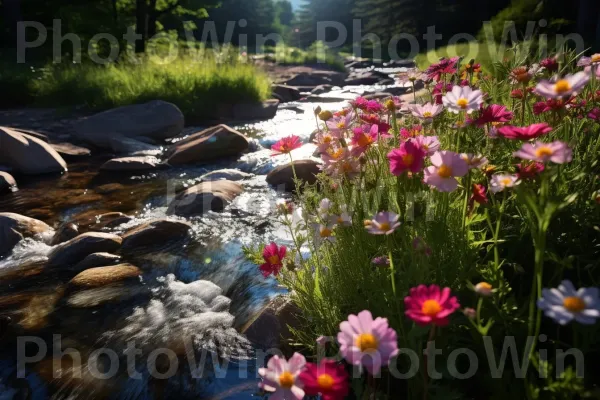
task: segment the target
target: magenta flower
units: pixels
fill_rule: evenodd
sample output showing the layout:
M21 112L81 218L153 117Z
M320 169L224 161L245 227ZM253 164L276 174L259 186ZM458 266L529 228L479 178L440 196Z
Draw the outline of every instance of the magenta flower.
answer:
M536 161L544 163L550 161L557 164L563 164L572 161L572 151L565 142L555 141L551 143L545 143L537 140L535 143L524 143L520 150L512 154L515 156L522 159Z
M600 122L600 108L596 107L589 112L587 116L594 121L599 122Z
M271 358L267 364L267 368L259 368L258 372L264 381L259 383L259 387L264 390L272 393L270 399L291 400L295 399L303 400L305 393L302 388L303 384L299 377L300 373L304 370L306 363L305 357L298 353L295 353L288 361L276 355Z
M382 111L384 109L383 108L382 104L375 100L369 100L366 105L366 111L370 113L378 113Z
M428 287L424 285L419 285L418 287L410 289L410 295L404 298L405 306L405 314L414 321L418 326L425 326L431 324L438 326L446 326L449 322L449 316L457 310L460 306L456 297L452 296L450 288L445 288L440 290L440 286L432 285Z
M423 122L428 123L432 122L434 117L440 114L443 110L443 106L436 104L426 103L422 105L414 104L408 105L408 109L411 111L412 115L422 120Z
M523 162L517 165L516 164L518 178L522 180L525 179L532 179L536 177L542 173L545 169L544 163L537 162L529 163Z
M370 127L366 126L358 127L353 130L354 135L353 135L351 143L355 147L351 150L353 155L359 155L363 153L372 145L377 142L379 135L379 130L378 125L375 124Z
M399 219L399 215L390 211L385 212L381 212L377 213L375 217L371 220L365 221L365 226L369 233L379 235L389 235L393 233L400 225Z
M588 82L591 76L585 72L579 72L573 75L568 75L554 82L543 80L538 83L534 91L538 95L548 98L562 98L578 94Z
M389 327L387 319L378 317L374 321L370 311L365 310L355 315L349 315L348 320L340 323L340 331L337 338L340 345L340 352L345 359L352 365L363 365L371 375L376 375L380 372L382 365L388 365L392 357L396 356L399 351L397 345L397 335L395 331Z
M462 111L465 111L468 115L474 111L478 110L483 102L483 93L479 90L473 90L469 87L454 86L451 92L448 92L442 99L444 106L450 111L457 114Z
M442 152L437 152L430 158L433 165L425 169L424 174L424 182L442 192L450 192L455 190L458 186L458 181L454 178L466 175L469 170L469 166L460 156L460 155L450 151L440 151Z
M494 193L500 192L507 188L512 188L520 183L519 177L517 175L501 174L493 175L490 181L490 190Z
M545 123L536 123L538 124L533 124L526 127L506 126L501 127L497 129L498 135L508 139L524 140L525 141L537 138L548 133L552 131L552 127Z
M287 249L284 245L278 247L276 243L272 242L272 243L266 246L263 251L263 259L266 261L259 268L265 278L272 274L276 276L278 275L283 265L283 261L286 255Z
M559 66L556 57L551 57L541 60L540 62L540 66L547 70L549 72L554 72L558 71Z
M454 74L457 70L456 66L459 60L459 57L452 57L451 59L443 58L437 63L430 65L425 72L425 73L429 78L434 80L439 81L443 75Z
M416 142L426 154L428 156L432 156L436 152L440 150L441 144L437 136L416 136L415 139Z
M273 144L271 148L274 152L273 156L281 154L289 154L293 150L298 148L302 146L302 143L299 137L292 134L291 136L283 138L274 144Z
M367 109L368 104L368 100L365 98L361 96L359 96L354 100L349 103L353 106L351 107L357 108L363 110L363 111Z
M390 170L393 175L398 176L407 171L415 173L421 171L423 167L425 155L424 151L414 139L410 139L407 141L402 143L398 149L395 149L388 153L387 157L390 163Z
M479 127L481 127L489 123L504 123L508 122L513 119L513 114L511 111L507 110L506 106L493 104L481 110L479 117L475 120L475 124Z

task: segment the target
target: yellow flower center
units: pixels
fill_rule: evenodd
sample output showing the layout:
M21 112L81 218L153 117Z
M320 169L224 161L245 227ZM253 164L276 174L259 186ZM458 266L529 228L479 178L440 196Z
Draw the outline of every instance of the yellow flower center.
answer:
M327 135L328 136L324 136L322 140L323 140L323 143L327 144L331 143L333 138L331 136Z
M368 333L363 333L358 336L355 342L356 347L358 347L361 352L369 352L376 351L378 347L378 341L376 337L372 334Z
M373 142L373 140L371 136L370 135L362 134L357 141L357 143L359 146L360 147L366 147L372 144Z
M391 228L390 224L386 222L384 222L378 225L380 225L380 230L388 232Z
M437 173L442 178L449 178L451 175L452 177L452 168L446 165L441 165L443 166L440 166Z
M341 224L342 222L343 224L344 220L342 216L338 216L337 221L337 222Z
M286 389L290 389L294 386L295 380L294 375L287 371L284 371L279 377L279 383L282 388Z
M442 308L439 302L433 299L430 299L423 302L422 307L422 313L430 317L434 317L435 316L442 311Z
M465 109L466 109L468 104L468 100L465 98L460 98L457 100L457 104L460 108Z
M337 126L340 129L345 129L346 127L346 125L344 121L342 121L338 123Z
M432 113L428 111L423 113L423 117L428 118L432 117Z
M591 61L595 63L597 62L600 62L600 54L594 54L593 56L592 54Z
M581 298L577 297L566 297L564 300L563 305L567 310L574 313L578 313L582 311L586 308L586 304L585 303Z
M509 178L505 178L501 180L502 185L506 186L510 186L512 184L512 180Z
M330 390L333 386L335 382L334 378L331 375L327 374L320 374L317 379L317 383L320 389L325 390Z
M544 146L535 150L535 153L536 157L540 158L545 157L549 157L553 155L553 150L550 148L546 146Z
M480 282L477 286L480 291L489 291L493 289L492 285L486 282Z
M269 257L268 258L268 262L273 265L281 264L280 263L281 261L279 256L278 255L274 255Z
M333 231L326 227L321 227L320 232L321 239L322 238L326 238L331 236Z
M407 154L403 156L402 155L402 160L405 165L407 166L411 166L414 162L414 156L411 154Z
M566 80L560 80L555 83L554 88L555 92L559 94L561 94L567 92L572 89L570 83Z
M332 152L330 149L330 154L333 159L340 159L343 154L343 150L344 149L340 148Z

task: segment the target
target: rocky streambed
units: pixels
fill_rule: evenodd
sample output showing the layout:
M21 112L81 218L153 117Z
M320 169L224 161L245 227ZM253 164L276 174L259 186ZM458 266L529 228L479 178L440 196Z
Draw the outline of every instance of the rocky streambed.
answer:
M303 161L297 173L309 181L317 169L309 136L315 128L314 107L339 109L358 94L370 93L379 96L407 92L390 78L389 73L360 66L349 75L312 74L299 71L285 82L299 87L279 86L274 89L281 101L272 119L250 122L235 122L208 127L184 126L183 117L175 106L159 101L114 110L72 121L64 120L52 130L17 123L0 128L0 260L0 398L179 398L248 399L256 392L256 349L279 345L278 334L282 329L275 315L285 307L285 299L272 300L284 293L273 279L266 279L243 257L242 246L272 241L291 243L273 212L276 200L289 197L291 176L286 157L271 157L270 145L290 133L300 136L307 144L293 153L294 159ZM132 370L127 368L129 345L136 349ZM71 348L76 356L63 355Z

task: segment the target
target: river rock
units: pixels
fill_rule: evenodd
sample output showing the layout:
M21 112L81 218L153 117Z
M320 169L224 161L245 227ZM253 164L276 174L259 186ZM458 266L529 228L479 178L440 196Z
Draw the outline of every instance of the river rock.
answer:
M301 72L285 82L288 86L303 86L314 87L325 84L329 84L335 86L343 86L348 75L344 73L332 71L322 71L314 70L316 71L305 72Z
M78 271L83 271L88 269L97 267L114 265L119 263L121 259L121 256L105 252L99 252L97 253L93 253L87 256L73 267L73 270Z
M17 190L17 184L14 178L9 173L2 171L0 171L0 195L2 194L9 193L13 192Z
M140 285L133 285L131 282L126 285L122 283L117 283L89 289L79 290L73 293L66 299L66 303L71 307L78 308L87 308L96 307L108 303L120 302L131 298L140 294L147 293L148 291L147 287Z
M0 257L11 251L20 240L31 237L45 239L54 233L53 229L45 223L41 221L18 214L12 213L0 213Z
M224 157L236 155L248 150L248 139L241 133L225 125L218 125L196 133L174 144L169 150L167 154L168 159L167 163L171 165L182 165L186 164L204 162Z
M169 204L167 214L174 214L182 216L199 215L209 211L215 211L220 212L236 197L243 192L243 187L237 183L225 180L210 182L204 182L191 187L177 195L173 201Z
M278 190L282 188L288 192L295 190L294 177L293 171L291 163L281 165L275 168L267 175L266 180L270 185L275 186ZM298 179L311 184L316 182L316 175L321 172L318 163L312 160L299 160L294 162L294 166Z
M82 147L66 142L62 143L50 144L53 149L57 151L60 155L66 159L71 159L76 160L84 157L88 157L91 155L91 151L89 149Z
M163 165L158 158L151 156L136 156L134 157L125 157L112 159L104 163L99 169L103 171L130 171L134 172L151 170L159 168Z
M180 133L184 126L184 117L177 105L160 100L156 100L141 104L130 105L108 110L80 120L75 123L73 127L76 136L101 148L110 148L110 140L111 136L119 135L130 138L143 136L155 139L165 139L173 137Z
M279 105L279 100L275 99L271 99L260 103L244 103L234 104L231 110L232 114L231 117L235 120L251 121L254 120L266 120L274 118Z
M117 251L121 247L122 239L117 235L107 233L89 232L80 235L70 240L55 247L50 253L48 257L48 265L53 267L58 266L75 265L81 261L90 254L100 252L107 252L111 253Z
M315 87L312 91L311 89L311 94L316 95L318 95L326 93L332 90L333 89L333 85L325 84Z
M204 182L209 181L227 180L232 181L237 181L247 179L253 176L252 174L248 173L235 169L223 169L221 170L213 171L203 175L199 179Z
M135 248L160 246L172 241L181 239L189 235L189 232L192 227L190 223L182 221L174 221L163 219L153 220L133 228L127 231L122 235L123 241L122 249L125 251Z
M11 167L14 171L26 174L39 174L57 172L63 172L67 170L67 165L63 158L47 143L37 138L14 130L6 127L0 127L0 163Z
M126 263L112 266L108 266L91 268L81 272L72 279L67 285L72 289L82 289L100 287L112 284L140 276L143 272L137 267Z
M125 154L134 156L153 155L157 155L161 153L161 147L152 143L148 143L148 139L144 137L128 138L120 135L110 137L109 141L110 147L115 154Z
M63 224L59 226L50 243L50 245L54 246L72 239L79 235L79 230L77 224L69 222Z
M301 97L300 91L296 87L279 84L275 84L272 89L274 95L282 102L287 102L299 100Z

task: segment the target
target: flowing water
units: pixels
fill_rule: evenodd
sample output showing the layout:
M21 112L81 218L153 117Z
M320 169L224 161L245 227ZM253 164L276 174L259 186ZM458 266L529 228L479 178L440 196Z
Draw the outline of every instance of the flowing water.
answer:
M69 163L69 172L59 177L36 177L19 183L19 192L0 197L0 211L14 212L40 219L54 227L68 221L76 221L81 232L97 230L95 215L118 211L134 217L131 221L100 231L118 233L155 218L179 219L166 214L166 205L176 190L197 184L201 175L213 170L235 168L254 175L241 182L245 191L221 213L212 212L186 220L194 227L192 237L183 243L126 255L123 260L143 269L142 279L117 288L88 290L70 296L65 283L74 275L66 276L64 271L49 271L43 266L52 247L40 241L26 239L19 243L10 256L0 260L0 315L12 317L13 321L0 341L0 399L88 398L143 399L187 398L246 399L255 397L258 379L251 345L239 332L273 297L285 291L272 279L264 279L255 266L244 259L241 246L273 241L290 245L290 239L273 212L276 199L287 197L266 185L266 174L277 165L288 161L285 156L271 157L270 145L282 137L295 133L306 142L315 127L314 106L335 110L345 106L348 100L374 87L360 87L334 91L308 102L283 103L273 120L234 126L254 140L253 151L238 158L225 160L209 165L172 168L134 176L98 173L98 168L107 158L95 157L82 163ZM149 369L168 370L167 355L152 356L154 349L168 348L180 361L176 374L168 380L150 378ZM23 371L18 371L17 352L33 357L38 351L36 341L49 348L46 355L25 365ZM72 347L80 353L83 371L79 376L71 358L56 352ZM135 371L128 371L123 364L129 343L139 351L133 365ZM311 157L315 145L307 144L293 153L295 159ZM25 345L15 339L23 333L33 337ZM217 355L208 362L199 358L202 354ZM119 368L116 372L109 370L116 362ZM184 131L190 133L200 128L195 126ZM98 304L100 299L119 299ZM237 360L222 365L224 359ZM61 346L52 342L59 337ZM156 359L156 368L148 359ZM103 354L93 351L104 348Z

